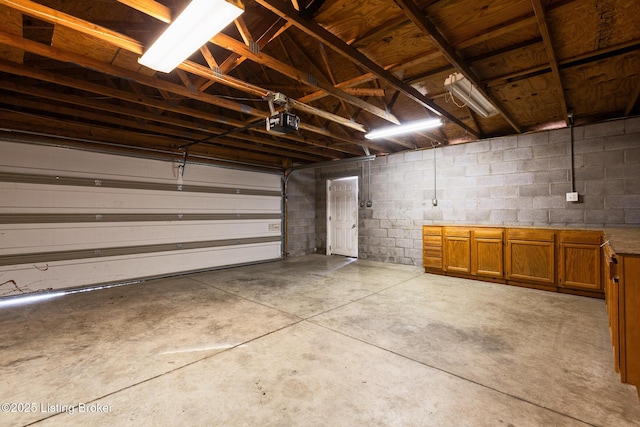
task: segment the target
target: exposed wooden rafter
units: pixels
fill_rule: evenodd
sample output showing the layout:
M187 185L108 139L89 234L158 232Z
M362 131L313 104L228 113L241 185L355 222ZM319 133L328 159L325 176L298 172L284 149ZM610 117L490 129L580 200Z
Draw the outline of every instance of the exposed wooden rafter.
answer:
M474 136L479 137L478 133L456 117L427 98L414 88L380 66L359 51L314 22L300 16L292 7L285 3L281 3L274 0L257 0L255 1L267 9L290 22L303 32L319 40L351 61L368 70L394 87L413 100L436 114L445 118L461 127Z
M569 119L567 106L561 77L548 26L546 21L545 12L541 0L532 0L532 4L543 41L548 59L551 69L561 109L561 114L563 115L565 123L569 124Z

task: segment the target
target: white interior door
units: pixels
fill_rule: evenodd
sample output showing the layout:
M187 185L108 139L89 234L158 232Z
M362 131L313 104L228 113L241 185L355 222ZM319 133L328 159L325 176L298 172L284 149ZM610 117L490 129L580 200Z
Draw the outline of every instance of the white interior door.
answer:
M350 177L327 181L327 192L328 196L327 203L327 255L333 254L354 257L358 257L358 177Z

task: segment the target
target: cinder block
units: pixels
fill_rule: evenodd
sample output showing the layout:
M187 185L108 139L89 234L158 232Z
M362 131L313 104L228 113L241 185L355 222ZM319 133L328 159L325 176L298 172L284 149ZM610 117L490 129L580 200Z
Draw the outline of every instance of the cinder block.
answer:
M476 153L482 153L487 152L491 150L491 140L480 140L482 141L477 141L464 144L465 148L465 153L469 154Z
M596 137L598 138L586 139L587 140L574 141L574 153L577 154L590 153L594 152L598 153L604 151L604 143L605 139L602 137Z
M413 239L398 238L400 239L396 239L396 247L401 248L413 248Z
M412 265L414 264L414 260L418 259L422 261L422 251L421 249L415 250L417 249L408 248L404 250L404 257L411 262L406 263ZM420 264L416 264L421 266L421 262L420 261Z
M607 226L605 225L625 224L625 210L621 209L602 209L600 210L587 210L585 213L585 223L592 225L600 225Z
M605 208L610 209L640 209L640 194L623 194L619 195L605 195Z
M554 183L548 184L550 190L549 195L556 196L566 196L566 193L571 191L571 186L570 182L562 182L560 183ZM585 192L585 183L581 181L580 185L581 189L578 189L578 186L575 186L576 191L582 194L586 193Z
M583 156L583 161L585 166L589 166L602 165L612 166L623 165L625 162L625 154L624 150L617 150L613 151L608 151L596 153L585 153Z
M634 149L630 149L624 150L624 163L627 164L636 164L640 163L640 148L636 148Z
M631 118L625 119L625 133L628 134L640 134L640 117L635 117Z
M549 210L545 209L527 209L523 210L519 210L517 214L517 220L519 223L540 224L545 224L549 222Z
M571 168L570 159L570 155L565 155L567 156L563 156L551 157L549 159L549 170L559 170L563 169L567 170ZM576 166L574 162L574 167Z
M628 209L626 210L625 211L625 224L630 225L635 225L640 224L640 209Z
M566 197L562 196L550 196L546 197L539 197L533 198L533 209L542 209L565 208L567 207Z
M506 205L504 198L488 198L490 199L482 198L478 198L477 201L477 209L504 209Z
M467 211L467 215L466 219L469 223L476 224L491 224L491 209L475 209L477 210Z
M564 128L562 129L558 129L549 131L549 143L551 144L563 142L568 145L570 140L570 128ZM574 134L574 140L575 138L575 132Z
M584 194L580 196L581 203L577 203L569 204L568 208L579 208L589 210L597 210L604 209L604 195L598 195Z
M519 196L519 185L502 185L504 186L490 188L492 198L511 198Z
M525 210L529 210L533 208L533 203L534 197L519 197L515 198L505 199L505 208L508 209Z
M491 173L489 164L484 164L482 165L474 165L466 166L465 171L466 176L481 176L488 175Z
M566 156L570 154L570 144L567 142L563 142L557 143L535 146L533 148L533 157L536 158L551 157Z
M632 178L624 181L624 185L622 185L623 191L618 194L636 194L640 193L640 178ZM607 194L614 194L612 191L604 193ZM617 179L615 182L619 182ZM609 183L609 181L606 182Z
M388 155L387 158L387 165L395 164L404 162L404 153L400 152L401 153L393 153Z
M497 209L491 211L490 221L495 224L514 224L517 220L517 210Z
M586 139L594 137L608 136L615 135L620 135L625 133L625 120L617 120L615 121L610 121L596 124L588 125L584 127L584 136Z
M454 144L456 145L451 145L445 146L440 148L442 155L443 158L450 157L448 158L453 158L464 155L465 151L465 144Z
M490 172L492 175L503 174L509 174L517 172L518 165L518 161L509 161L511 162L492 163L490 166Z
M585 223L585 215L584 210L578 210L556 209L551 209L549 212L549 222L552 224L558 224L577 225Z
M388 237L399 238L404 238L405 236L404 230L402 229L388 229Z
M586 167L576 168L575 173L575 179L578 181L583 180L581 181L596 180L601 180L605 179L605 166L588 166L590 167L584 166Z
M550 186L547 182L542 184L524 185L519 187L519 197L534 197L547 196L551 195L550 192Z
M498 163L503 161L503 151L490 151L486 152L478 153L478 164L489 164Z
M532 146L548 144L549 140L549 131L542 131L544 132L539 132L523 134L517 135L517 143L518 147L532 147Z
M615 165L611 166L606 166L605 173L607 180L612 179L630 179L640 177L640 168L636 165L628 165L620 166Z
M525 147L521 148L518 148L505 150L503 156L504 161L523 160L528 160L533 158L533 151L531 147Z
M490 198L491 196L491 190L489 186L485 186L483 187L479 187L475 189L476 198ZM491 178L493 177L488 177Z
M414 150L416 151L408 151L404 152L404 157L403 161L406 162L412 162L419 161L423 159L423 155L422 151Z
M504 181L505 185L529 185L534 184L535 180L534 179L534 173L526 172L519 173L509 174L504 176Z
M438 207L427 208L423 213L423 220L427 221L431 221L431 223L443 221L444 219L444 214L442 210L437 208Z
M500 151L517 147L517 138L510 137L508 138L499 138L490 140L491 144L491 151Z
M534 178L534 182L539 183L556 183L565 182L569 181L569 170L553 170L555 171L541 172L533 172Z
M478 162L478 155L476 154L466 154L464 155L460 155L455 157L454 160L454 164L455 166L459 166L476 165Z
M543 158L539 159L525 160L518 161L518 172L526 172L545 171L549 171L549 158Z

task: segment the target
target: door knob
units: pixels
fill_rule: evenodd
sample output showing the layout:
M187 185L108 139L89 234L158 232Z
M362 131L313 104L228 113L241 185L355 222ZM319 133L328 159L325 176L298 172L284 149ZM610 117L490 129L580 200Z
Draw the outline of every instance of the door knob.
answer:
M352 229L356 228L356 224L353 224L352 227Z

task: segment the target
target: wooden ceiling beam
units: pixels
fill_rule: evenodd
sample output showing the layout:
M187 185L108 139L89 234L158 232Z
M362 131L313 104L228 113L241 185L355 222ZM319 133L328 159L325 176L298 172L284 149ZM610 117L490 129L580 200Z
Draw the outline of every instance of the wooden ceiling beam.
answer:
M86 21L42 5L29 0L0 0L0 4L19 11L29 16L51 23L60 25L94 37L98 39L131 52L142 55L143 51L143 46L138 41L119 33L98 25L89 23Z
M246 45L230 37L221 33L211 38L211 42L232 52L275 70L299 82L322 90L344 101L362 108L366 111L393 123L399 124L397 118L374 106L363 101L359 98L342 91L320 81L316 81L307 74L264 54L252 52ZM150 5L157 3L155 0L136 0L131 2L131 6L145 13L148 9L152 9ZM171 22L171 12L167 7L164 11L163 23L165 21ZM128 4L130 0L123 0L121 1ZM186 67L180 66L181 70ZM361 128L356 130L364 131ZM307 113L311 110L306 109Z
M463 74L477 89L480 93L494 105L509 124L516 132L521 133L521 128L509 113L507 113L493 97L489 95L479 77L473 72L469 66L458 54L442 35L436 27L426 16L413 0L395 0L395 2L409 18L425 35L451 64Z
M208 137L228 131L226 129L214 127L204 122L196 122L148 112L143 109L126 107L98 101L79 96L56 92L11 82L0 81L0 89L34 97L46 99L90 109L138 118L148 121L201 132L208 132ZM230 134L229 138L248 141L263 145L276 147L307 154L329 158L343 157L343 153L328 147L316 148L309 145L292 144L280 139L276 141L269 138L262 138L244 134ZM0 99L5 100L4 95L0 94Z
M295 9L286 3L275 0L254 0L259 4L282 18L286 19L306 34L319 40L352 62L371 72L387 82L414 101L436 114L443 117L462 128L475 137L479 137L478 133L473 129L444 109L440 107L431 100L425 97L421 93L411 86L406 84L390 72L370 59L359 51L313 21L301 17Z
M396 117L379 108L341 90L329 84L317 79L316 77L295 68L263 53L255 53L250 50L241 42L233 38L222 33L219 33L212 38L211 42L230 51L238 53L252 60L284 75L300 83L308 85L324 91L337 98L350 104L361 108L369 113L392 123L398 124L400 123Z
M0 70L8 73L25 76L55 84L73 88L138 104L145 105L181 114L203 119L215 123L238 127L245 127L247 123L218 115L203 112L199 110L178 106L171 103L146 97L142 98L130 92L108 88L101 85L70 78L65 76L23 66L8 61L0 60ZM331 145L293 134L279 136L285 139L326 148ZM304 126L309 130L342 141L346 139L330 133L325 129L318 129L309 125ZM351 154L359 154L360 150L355 147L349 148L331 146L336 150ZM260 131L268 134L265 128ZM353 138L348 143L354 144Z
M541 0L531 0L539 29L541 34L552 73L554 83L561 109L561 113L566 124L569 125L570 120L568 116L568 111L562 81L560 74L550 33L546 20L545 13Z
M123 35L116 37L117 33L107 29L47 7L36 4L28 0L0 0L0 4L6 3L10 6L16 5L24 13L31 16L36 16L40 19L62 25L69 23L75 29L83 33L93 35L106 42L126 40L116 46L129 49L134 53L141 54L142 48L140 43ZM206 67L187 60L182 63L179 68L190 73L218 81L226 85L257 96L267 96L270 91L209 69ZM344 125L348 125L364 133L363 126L345 119L341 120L334 117L333 119ZM156 4L154 0L136 0L136 4L143 5ZM148 77L136 72L138 82ZM207 95L211 101L216 97L200 92L195 95ZM251 108L237 103L242 112L247 112L244 108ZM218 102L231 102L222 98L218 98ZM74 55L78 58L92 60L84 56ZM306 111L319 111L310 106ZM25 39L21 39L25 43L36 43ZM96 64L107 65L107 64L91 60ZM356 100L360 98L347 95ZM108 35L104 37L99 36L103 33ZM237 42L247 50L241 42ZM34 6L33 12L29 7ZM128 70L120 69L127 72L132 73ZM308 126L308 130L315 129ZM8 35L4 34L6 40Z

